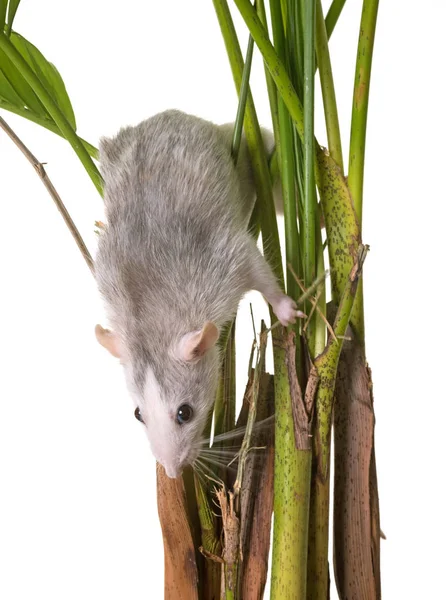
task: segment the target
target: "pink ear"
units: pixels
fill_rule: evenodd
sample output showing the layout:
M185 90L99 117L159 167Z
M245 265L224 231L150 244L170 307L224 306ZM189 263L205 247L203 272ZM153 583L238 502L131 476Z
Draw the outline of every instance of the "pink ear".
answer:
M111 353L115 357L120 359L121 355L119 348L119 342L116 335L111 331L102 327L98 324L95 328L95 334L98 342Z
M202 329L197 331L191 332L183 336L177 348L177 355L181 360L188 361L194 361L200 359L210 348L214 346L218 339L219 335L218 329L214 323L210 322L206 322Z

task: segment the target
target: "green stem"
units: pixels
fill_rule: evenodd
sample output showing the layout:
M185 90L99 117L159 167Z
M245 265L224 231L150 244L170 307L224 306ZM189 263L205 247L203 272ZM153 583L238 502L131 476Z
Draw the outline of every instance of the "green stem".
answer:
M360 28L356 66L352 113L348 181L360 228L362 223L363 186L367 117L373 50L379 0L364 0Z
M326 317L326 288L325 273L326 275L324 260L321 231L318 227L316 231L317 253L317 280L320 280L323 276L319 290L318 306L323 316ZM322 353L326 344L326 325L322 317L317 312L316 316L315 347L314 353L315 357ZM317 217L320 221L320 210L317 210Z
M251 69L254 45L254 41L251 35L249 37L248 46L239 95L239 101L234 129L231 152L235 165L237 162L241 140L247 99L249 88L249 80Z
M273 128L275 143L275 152L273 156L276 156L280 167L281 163L281 155L280 132L279 123L278 102L276 85L265 63L264 64L264 68L271 113ZM263 0L257 0L256 5L259 18L266 32L268 33L266 14Z
M327 33L327 37L329 40L331 36L336 25L343 8L347 0L333 0L331 5L328 11L325 20L325 24Z
M278 97L278 111L281 152L281 168L282 188L284 209L285 231L286 261L291 264L295 272L299 274L299 248L297 222L295 181L294 177L295 167L292 124L286 107L281 97ZM270 4L272 28L275 47L279 57L284 63L286 50L280 3L276 0L271 0ZM298 285L288 269L287 272L287 292L290 297L297 299L299 292Z
M316 0L316 50L323 101L328 141L328 146L330 154L343 172L343 166L342 147L335 91L328 42L326 28L323 15L321 0Z
M343 344L343 340L352 312L366 254L368 248L360 245L354 265L350 273L340 301L333 328L336 337L330 337L324 352L317 357L314 364L317 370L319 381L316 399L315 432L313 439L313 451L315 459L313 469L311 496L308 568L308 589L307 600L325 600L328 596L329 577L328 570L329 496L330 487L329 472L332 414L334 393L338 364Z
M300 517L299 513L303 506L305 511L307 502L294 492L302 483L299 478L306 472L310 475L310 470L299 469L300 465L294 439L294 424L292 415L290 390L283 346L281 329L275 327L273 331L274 357L274 379L276 410L276 435L274 492L274 507L275 517L273 551L272 599L295 600L300 574L295 568L298 561L299 533L296 527ZM283 286L283 275L277 226L267 163L262 139L256 116L252 98L249 93L245 118L245 133L252 161L258 199L260 206L260 217L265 256L279 280ZM243 60L227 2L223 0L213 0L228 54L237 89L239 89L243 66ZM253 10L261 35L266 35L266 42L275 54L263 27L248 0L249 9ZM311 452L306 459L311 465ZM300 581L306 581L306 574ZM300 105L296 95L298 110Z
M0 109L4 109L17 115L27 119L41 126L65 139L65 138L53 121L39 116L27 109L20 108L8 103L0 98ZM89 154L92 158L98 160L99 158L99 153L98 149L82 138L79 138Z
M315 458L314 463L311 491L310 520L309 527L308 568L307 600L326 600L329 596L329 570L328 557L330 490L330 482L329 477L324 481L317 475L317 448L315 442L313 445Z
M274 352L275 409L276 413L275 428L274 498L274 523L271 580L271 600L305 600L306 596L308 522L311 478L311 451L296 450L288 376L284 350L275 347Z
M292 0L288 0L288 16L287 41L288 46L287 53L289 64L289 73L299 98L302 98L303 84L302 80L303 74L303 59L304 55L303 42L304 39L302 17L299 3Z
M221 556L222 549L218 533L217 519L211 507L206 490L202 483L194 472L194 479L196 499L201 532L201 544L204 551L210 555ZM221 585L221 564L210 559L206 559L204 590L209 594L204 597L218 597Z
M379 0L364 0L362 12L358 45L352 113L349 162L348 183L360 230L362 229L363 189L367 118L373 51ZM360 281L355 307L355 313L357 317L352 323L359 342L364 349L365 345L364 301L363 288L363 280Z
M71 126L53 99L34 72L6 35L0 32L0 47L5 53L27 82L31 87L63 135L71 145L78 156L91 179L99 193L102 194L102 178L97 168L93 162L89 154Z
M284 281L276 216L267 159L260 127L257 118L251 92L248 93L244 124L244 129L252 164L258 201L260 205L260 219L264 252L265 257L269 263L282 286ZM244 64L238 40L228 5L226 0L213 0L214 5L224 41L237 91L240 90ZM260 26L255 10L250 6Z
M314 363L318 373L320 382L317 394L316 403L318 426L317 438L320 446L320 458L318 467L319 475L324 481L327 477L330 451L330 436L332 420L332 411L337 368L346 330L349 323L364 262L368 248L360 243L358 253L340 301L333 328L336 338L331 337L323 353L317 357Z
M316 277L316 217L317 211L314 166L314 84L315 62L314 44L315 22L315 0L306 0L305 5L304 19L305 23L304 55L304 79L303 94L304 116L304 279L305 287L309 287ZM308 333L310 354L314 356L315 333L314 324L310 324Z
M283 63L278 56L269 39L268 34L261 22L255 10L249 0L234 0L253 38L262 54L265 63L276 85L278 90L286 105L295 124L300 137L303 141L304 136L303 117L303 111L301 103L294 88Z
M235 375L235 319L231 325L225 349L225 353L221 371L218 394L215 406L215 413L214 436L232 430L235 426L235 388L236 384Z

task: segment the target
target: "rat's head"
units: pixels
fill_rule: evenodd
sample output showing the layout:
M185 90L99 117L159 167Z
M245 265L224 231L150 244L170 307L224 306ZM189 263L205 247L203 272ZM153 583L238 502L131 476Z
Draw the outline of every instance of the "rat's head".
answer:
M163 465L168 476L174 478L180 475L184 467L193 462L198 455L205 425L215 397L219 364L216 344L219 334L217 327L208 321L201 329L187 333L171 341L167 349L150 343L150 353L127 348L125 343L116 334L97 326L96 336L100 344L106 348L112 355L119 358L124 367L128 386L136 405L135 416L145 426L152 451L157 461Z

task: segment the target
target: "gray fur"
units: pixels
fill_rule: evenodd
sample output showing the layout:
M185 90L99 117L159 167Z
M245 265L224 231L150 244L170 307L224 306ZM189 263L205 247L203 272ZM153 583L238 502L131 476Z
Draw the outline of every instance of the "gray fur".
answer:
M230 152L232 126L218 126L193 116L172 110L157 115L136 126L122 129L115 138L102 140L100 146L101 169L105 180L106 228L100 238L95 270L99 289L105 300L108 317L123 349L122 358L129 386L143 415L154 454L170 474L178 474L182 462L192 461L215 396L219 359L216 347L194 364L185 363L174 357L175 348L186 333L201 329L206 321L214 322L219 329L235 315L241 297L250 289L258 289L272 302L281 300L283 296L270 269L246 229L254 198L253 179L246 148L243 142L237 168L233 164ZM179 426L172 416L184 401L194 408L194 417L190 423ZM160 398L147 398L147 381L151 371L159 388Z

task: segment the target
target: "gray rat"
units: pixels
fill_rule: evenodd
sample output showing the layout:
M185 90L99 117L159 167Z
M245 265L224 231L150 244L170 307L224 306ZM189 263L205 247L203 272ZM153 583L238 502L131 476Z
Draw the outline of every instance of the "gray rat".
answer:
M243 141L236 168L231 157L232 124L220 126L176 110L169 110L146 120L135 127L123 128L114 139L102 139L100 145L100 161L104 182L106 225L100 236L95 266L96 281L105 304L112 331L96 326L96 339L123 363L128 387L136 405L135 416L145 424L153 455L163 465L168 476L174 478L197 457L204 428L215 398L220 362L217 342L222 326L235 316L239 302L247 291L254 289L262 293L283 325L293 323L300 314L294 301L282 292L270 268L246 228L255 197L251 167L245 142Z

